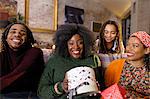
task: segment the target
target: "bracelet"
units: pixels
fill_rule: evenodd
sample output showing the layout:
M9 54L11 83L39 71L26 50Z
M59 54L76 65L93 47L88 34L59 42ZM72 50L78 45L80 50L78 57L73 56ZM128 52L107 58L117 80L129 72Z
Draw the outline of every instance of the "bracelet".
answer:
M58 90L58 84L61 82L57 82L54 86L54 89L56 93L60 95L63 94L63 93Z

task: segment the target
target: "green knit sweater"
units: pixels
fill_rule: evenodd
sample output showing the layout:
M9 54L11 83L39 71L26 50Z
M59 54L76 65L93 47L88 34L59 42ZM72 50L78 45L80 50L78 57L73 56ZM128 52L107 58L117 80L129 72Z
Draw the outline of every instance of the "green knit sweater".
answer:
M55 55L51 57L48 62L44 71L41 79L40 82L38 90L38 95L39 95L41 99L62 99L62 96L64 95L59 95L55 92L54 87L54 85L58 82L59 82L63 81L65 73L72 68L77 67L82 65L83 66L89 66L93 68L97 67L94 61L94 56L92 55L87 58L83 59L75 59L71 58L67 57L69 58L64 58L57 55ZM61 92L63 92L61 85L58 85L58 90Z

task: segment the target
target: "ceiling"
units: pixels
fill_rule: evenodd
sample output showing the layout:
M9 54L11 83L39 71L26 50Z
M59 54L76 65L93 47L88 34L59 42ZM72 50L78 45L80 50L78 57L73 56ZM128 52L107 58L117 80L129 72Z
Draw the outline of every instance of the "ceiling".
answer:
M131 5L131 1L133 0L99 0L104 7L105 7L113 13L119 17L121 17L126 13L128 12L126 11L129 11Z

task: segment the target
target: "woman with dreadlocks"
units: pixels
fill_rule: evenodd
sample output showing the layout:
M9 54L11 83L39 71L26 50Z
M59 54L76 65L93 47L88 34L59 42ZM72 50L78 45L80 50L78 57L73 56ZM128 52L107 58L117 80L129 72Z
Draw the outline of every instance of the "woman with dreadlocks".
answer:
M42 52L39 48L36 48L32 47L33 42L34 44L34 39L32 33L28 27L25 24L21 23L15 23L8 25L2 34L1 43L2 48L0 52L0 71L1 69L0 76L0 85L1 85L0 89L0 93L2 97L6 98L17 99L15 98L27 99L27 97L33 96L35 99L36 95L37 94L33 94L36 93L39 80L44 67L43 53Z

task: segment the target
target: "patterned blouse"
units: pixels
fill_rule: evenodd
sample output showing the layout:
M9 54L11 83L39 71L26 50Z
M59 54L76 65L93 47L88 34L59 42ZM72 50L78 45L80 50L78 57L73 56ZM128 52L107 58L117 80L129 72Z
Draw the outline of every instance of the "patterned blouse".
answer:
M145 96L150 96L150 80L149 75L150 71L149 73L148 69L146 69L146 65L142 67L135 67L130 64L126 62L125 63L125 64L122 71L121 77L119 83L120 84L126 88L127 92L127 98L133 99L137 99L135 98L139 97L143 98Z

